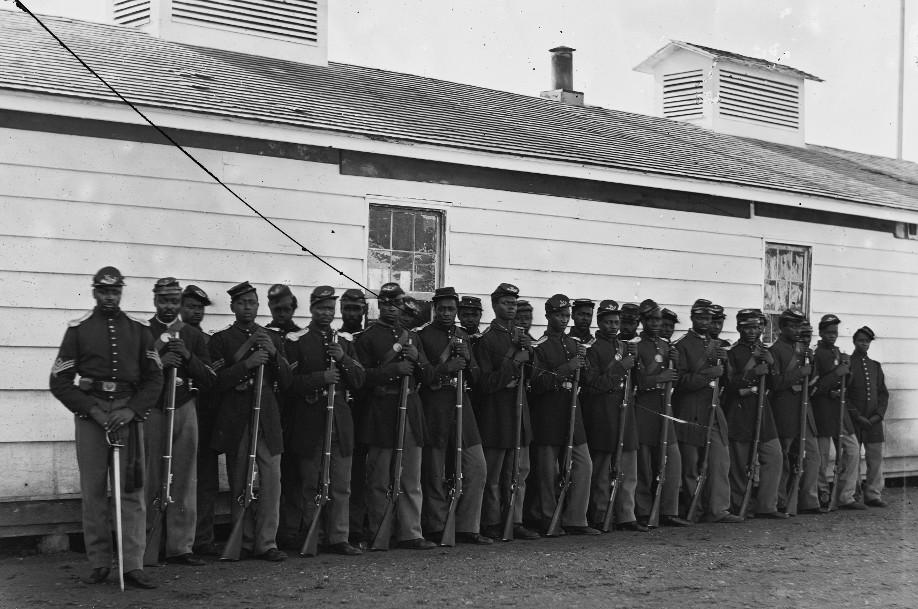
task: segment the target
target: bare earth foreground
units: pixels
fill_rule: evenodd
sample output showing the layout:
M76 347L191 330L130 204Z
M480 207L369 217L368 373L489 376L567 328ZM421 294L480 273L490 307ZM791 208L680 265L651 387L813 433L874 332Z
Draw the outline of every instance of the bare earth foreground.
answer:
M202 568L165 566L149 570L161 587L150 591L128 590L121 595L113 577L104 585L86 586L76 579L88 571L84 555L74 553L0 559L0 607L131 607L181 609L199 607L247 608L360 606L367 607L453 606L468 607L679 607L918 607L918 487L899 487L886 490L889 509L802 516L785 521L752 520L737 525L704 524L688 529L660 529L647 534L616 532L598 538L568 537L527 542L498 543L485 549L465 545L422 552L399 550L350 558L326 555L308 559L295 555L280 565L256 561L233 563L213 562Z

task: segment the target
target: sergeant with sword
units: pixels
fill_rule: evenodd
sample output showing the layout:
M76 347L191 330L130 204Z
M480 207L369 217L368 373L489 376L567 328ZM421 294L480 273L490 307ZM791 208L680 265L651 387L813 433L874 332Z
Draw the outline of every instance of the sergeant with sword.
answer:
M112 565L113 553L110 521L114 520L120 533L117 540L118 569L125 583L140 588L157 587L143 571L145 511L142 488L143 465L139 429L158 399L162 388L162 366L146 321L132 318L119 308L125 280L117 268L103 267L93 278L92 285L96 307L81 318L70 322L52 369L49 383L52 394L75 414L76 452L82 498L83 530L91 573L81 581L90 584L99 584L108 578ZM110 469L114 475L113 487L116 508L113 514L108 501L108 476ZM79 385L73 383L79 374Z
M145 441L147 524L146 565L158 564L161 552L161 539L165 530L165 558L168 563L199 566L207 563L192 553L197 521L197 486L196 482L198 442L197 392L209 389L215 378L203 333L179 319L178 314L182 304L182 290L176 278L168 277L157 281L153 289L156 314L149 321L151 332L165 372L165 384L157 406L151 412L145 426Z

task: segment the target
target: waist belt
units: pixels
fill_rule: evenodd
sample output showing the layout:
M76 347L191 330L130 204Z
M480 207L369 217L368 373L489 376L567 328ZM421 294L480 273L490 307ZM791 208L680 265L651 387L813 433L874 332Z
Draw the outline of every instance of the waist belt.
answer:
M79 387L81 390L99 393L111 393L109 394L132 392L136 389L134 383L117 381L102 381L96 380L86 377L82 377L79 382Z

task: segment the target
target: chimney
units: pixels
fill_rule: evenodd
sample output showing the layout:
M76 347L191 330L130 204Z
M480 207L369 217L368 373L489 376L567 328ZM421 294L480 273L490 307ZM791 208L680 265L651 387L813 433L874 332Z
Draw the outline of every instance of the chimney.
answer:
M552 70L551 81L551 90L542 92L539 96L567 104L584 106L584 93L573 90L573 68L572 55L575 49L562 46L550 49Z

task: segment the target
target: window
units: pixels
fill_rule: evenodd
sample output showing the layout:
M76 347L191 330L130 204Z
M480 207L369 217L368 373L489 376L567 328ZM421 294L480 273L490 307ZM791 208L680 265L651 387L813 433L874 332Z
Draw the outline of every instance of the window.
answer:
M795 307L809 315L810 262L811 253L809 247L770 243L766 243L765 259L764 310L768 320L762 339L767 342L774 342L778 335L778 319L781 313L788 308Z

